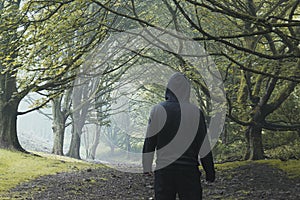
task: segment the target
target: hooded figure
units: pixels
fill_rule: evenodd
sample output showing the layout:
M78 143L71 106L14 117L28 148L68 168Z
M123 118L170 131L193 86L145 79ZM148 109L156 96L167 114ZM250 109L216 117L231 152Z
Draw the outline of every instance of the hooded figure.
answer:
M160 103L154 106L151 111L145 140L143 150L143 169L145 173L152 172L152 165L155 151L156 152L155 185L155 199L159 200L164 199L170 200L175 199L178 192L180 199L197 200L202 199L202 190L200 181L199 160L198 156L201 146L205 139L208 143L206 136L207 132L203 113L196 105L189 103L191 86L189 81L182 73L175 73L170 79L167 85L165 96L166 101ZM200 159L202 165L205 171L207 181L213 182L215 178L215 173L212 155L210 151L205 157Z

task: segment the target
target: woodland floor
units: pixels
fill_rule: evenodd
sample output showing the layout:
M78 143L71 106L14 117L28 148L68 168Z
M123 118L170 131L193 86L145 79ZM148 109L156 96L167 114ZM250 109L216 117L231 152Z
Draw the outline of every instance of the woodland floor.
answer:
M126 173L107 168L99 168L95 169L91 169L74 173L61 173L54 175L41 177L33 181L24 183L11 190L11 198L16 199L36 199L40 200L45 199L53 200L62 199L66 200L89 199L94 199L123 200L127 199L131 200L138 199L154 199L153 181L153 177L146 177L141 174ZM300 200L300 179L289 179L286 173L265 164L251 163L229 170L217 171L217 178L215 182L208 184L203 181L203 199L249 199L253 200L260 199L265 199L269 200L276 199L280 199L284 200L291 199Z

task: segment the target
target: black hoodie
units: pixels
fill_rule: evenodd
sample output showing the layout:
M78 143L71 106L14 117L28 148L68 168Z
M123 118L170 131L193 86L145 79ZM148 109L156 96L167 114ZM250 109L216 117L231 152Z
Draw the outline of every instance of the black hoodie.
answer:
M151 111L150 117L143 149L143 166L144 172L148 172L152 171L152 165L155 149L156 151L156 169L170 167L197 166L199 165L198 158L199 152L207 133L204 115L202 111L197 107L189 102L190 94L190 83L182 73L175 73L170 79L167 86L165 97L166 101L162 102L154 107ZM200 159L203 167L206 173L206 179L210 181L214 181L215 174L213 160L211 152L204 157Z

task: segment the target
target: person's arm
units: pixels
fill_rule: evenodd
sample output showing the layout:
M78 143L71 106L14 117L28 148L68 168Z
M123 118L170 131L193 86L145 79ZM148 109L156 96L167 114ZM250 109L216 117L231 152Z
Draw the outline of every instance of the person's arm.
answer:
M214 166L212 153L210 151L205 157L200 159L201 161L201 165L202 165L204 170L206 174L206 181L210 182L214 182L215 178L215 171Z
M153 133L154 128L155 129L153 121L154 110L152 110L150 116L147 129L146 136L143 147L143 154L142 158L143 170L144 173L148 173L152 172L152 166L154 155L155 150L157 143L157 134Z
M143 167L143 172L146 173L152 172L152 166L154 155L156 144L156 136L152 136L154 137L147 138L145 139L143 149L143 155L142 159Z
M214 182L215 178L215 172L213 158L212 154L209 139L208 141L207 130L204 115L202 111L200 111L200 123L201 131L204 136L204 141L203 141L201 149L205 149L205 151L209 151L209 153L205 156L202 158L200 158L201 164L205 172L206 176L206 181L213 182Z

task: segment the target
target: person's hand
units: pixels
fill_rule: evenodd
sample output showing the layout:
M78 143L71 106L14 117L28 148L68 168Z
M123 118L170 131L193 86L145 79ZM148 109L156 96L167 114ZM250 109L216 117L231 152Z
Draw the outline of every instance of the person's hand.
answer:
M215 180L215 174L206 174L206 181L210 183L214 182Z

